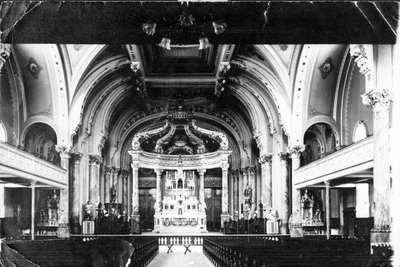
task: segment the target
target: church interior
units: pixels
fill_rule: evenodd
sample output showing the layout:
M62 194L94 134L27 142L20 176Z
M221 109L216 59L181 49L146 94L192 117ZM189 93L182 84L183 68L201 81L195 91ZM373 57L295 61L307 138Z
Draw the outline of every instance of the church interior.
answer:
M178 266L155 263L176 254L198 255L199 266L400 266L400 214L394 210L400 199L400 158L394 153L400 142L396 137L400 132L400 45L396 43L399 6L398 2L243 2L239 1L215 2L148 1L138 2L6 2L1 3L0 82L0 266Z

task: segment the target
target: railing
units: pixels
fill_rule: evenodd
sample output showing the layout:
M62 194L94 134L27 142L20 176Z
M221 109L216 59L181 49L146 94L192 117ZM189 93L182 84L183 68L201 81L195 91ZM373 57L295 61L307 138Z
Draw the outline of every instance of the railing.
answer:
M294 186L298 188L337 178L341 177L373 167L373 151L374 147L373 143L374 139L373 136L346 147L340 150L308 164L294 171L294 176L293 178Z
M23 256L15 250L10 248L10 247L3 243L2 245L1 243L2 249L2 258L5 265L5 267L12 266L19 266L34 267L38 267L40 266L28 260Z
M0 142L0 169L7 173L19 177L37 181L53 186L62 188L66 186L67 183L66 170L56 166L46 161L36 157L24 151L18 149L5 143Z

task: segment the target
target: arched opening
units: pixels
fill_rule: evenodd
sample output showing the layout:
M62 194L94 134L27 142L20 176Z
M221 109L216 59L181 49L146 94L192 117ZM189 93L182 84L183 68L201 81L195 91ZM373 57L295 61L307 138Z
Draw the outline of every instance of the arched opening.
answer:
M55 131L51 127L46 124L42 123L35 123L30 126L25 136L24 143L24 150L40 158L50 162L60 167L60 158L59 154L55 149L57 142L57 137Z
M5 126L1 121L0 124L0 141L3 142L7 142L7 132Z
M359 121L355 126L353 133L353 142L357 142L364 139L368 137L368 131L366 125L363 121Z
M303 166L307 164L323 157L336 151L336 138L334 132L331 127L331 126L325 123L318 123L313 125L308 128L304 135L304 139L305 149L301 157L301 165Z

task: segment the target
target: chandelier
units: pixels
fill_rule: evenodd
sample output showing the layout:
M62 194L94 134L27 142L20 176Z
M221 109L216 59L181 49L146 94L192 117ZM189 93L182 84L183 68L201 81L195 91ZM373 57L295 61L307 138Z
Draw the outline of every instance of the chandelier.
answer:
M174 37L181 37L187 34L197 34L199 43L199 50L206 49L210 47L211 45L208 38L205 34L201 29L208 26L208 24L213 27L213 31L215 35L220 35L227 29L227 25L224 21L220 20L215 20L210 16L211 18L209 22L201 23L196 23L196 18L191 14L184 10L179 16L174 26L170 28L168 32L162 38L158 45L163 48L169 50L171 49L171 42ZM145 34L152 36L156 33L157 21L150 20L142 24L142 29Z

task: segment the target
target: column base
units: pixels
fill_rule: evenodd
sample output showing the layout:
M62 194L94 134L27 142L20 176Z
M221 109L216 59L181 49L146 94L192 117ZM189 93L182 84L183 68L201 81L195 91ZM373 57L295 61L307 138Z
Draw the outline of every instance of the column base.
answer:
M130 224L131 228L130 230L131 234L139 234L141 233L140 222L140 215L136 214L138 215L132 215L131 217Z
M230 215L228 214L223 214L225 215L221 215L221 229L222 229L226 228L224 227L224 223L229 221L230 217Z
M390 239L391 231L387 230L373 230L375 229L371 230L371 246L374 245L383 245L387 244L390 245Z

